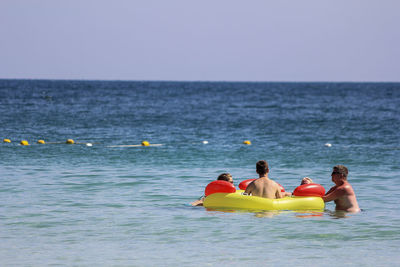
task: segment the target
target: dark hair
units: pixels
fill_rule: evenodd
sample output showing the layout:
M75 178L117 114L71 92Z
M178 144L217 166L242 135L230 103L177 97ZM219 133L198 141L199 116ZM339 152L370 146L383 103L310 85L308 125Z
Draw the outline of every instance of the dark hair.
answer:
M223 173L219 175L217 179L218 180L223 180L229 182L233 181L232 175L228 173Z
M343 165L337 165L333 167L333 172L336 172L344 176L345 179L347 179L348 173L348 169Z
M268 164L265 160L261 160L256 163L256 172L261 175L263 175L267 173L268 173L269 169Z

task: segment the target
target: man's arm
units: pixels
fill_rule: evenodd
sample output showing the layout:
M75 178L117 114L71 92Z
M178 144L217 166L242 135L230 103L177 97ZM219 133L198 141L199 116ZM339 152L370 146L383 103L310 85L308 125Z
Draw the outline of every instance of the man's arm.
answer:
M337 188L336 184L335 186L331 187L328 192L325 193L325 195L327 195L333 191Z
M277 187L275 195L277 199L279 198L283 198L283 195L281 191L281 189L277 184Z
M337 199L341 197L346 194L346 190L343 188L331 188L326 195L322 196L322 198L324 201L325 202L329 202Z
M189 203L193 206L203 206L203 203L205 198L204 196L202 197L198 200L194 201L195 202Z
M250 195L254 188L254 184L253 183L255 182L251 182L246 188L244 194Z
M193 206L203 206L203 199L199 199L201 200L197 200L191 203L189 203Z
M290 192L285 192L287 191L280 193L284 196L282 197L292 196L292 193Z

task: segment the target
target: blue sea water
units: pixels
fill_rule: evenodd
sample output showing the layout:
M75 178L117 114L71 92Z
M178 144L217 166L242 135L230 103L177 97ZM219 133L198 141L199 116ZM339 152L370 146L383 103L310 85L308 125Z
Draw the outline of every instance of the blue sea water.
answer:
M400 263L400 214L399 210L400 174L400 83L272 83L104 81L0 80L0 137L11 139L11 143L0 143L0 266L274 266L283 265L316 266L391 266ZM330 179L331 168L338 163L349 167L349 181L353 184L362 213L345 215L334 212L334 203L327 203L324 213L281 212L209 211L202 207L193 207L188 204L202 195L207 184L223 172L231 172L237 185L242 180L256 177L255 163L263 158L270 163L270 176L291 192L305 175L329 189L333 185ZM139 144L144 140L163 146L112 147L118 145ZM21 140L29 140L30 146L18 145ZM78 144L66 145L66 139L73 139ZM251 140L252 146L243 145L243 140ZM35 143L40 139L47 141L44 145Z

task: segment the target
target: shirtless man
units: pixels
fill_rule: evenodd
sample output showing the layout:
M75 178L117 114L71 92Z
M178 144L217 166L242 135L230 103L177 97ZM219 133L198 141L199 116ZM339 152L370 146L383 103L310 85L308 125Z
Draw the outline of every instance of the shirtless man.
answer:
M244 193L249 195L262 197L274 199L283 197L280 186L274 181L269 179L268 176L269 170L267 161L262 160L257 162L256 167L256 171L259 176L259 178L250 183L247 187Z
M325 202L334 201L336 205L336 210L340 210L348 212L358 212L360 211L353 188L352 187L347 180L348 170L345 166L341 165L337 165L333 167L333 171L331 175L333 181L336 185L331 188L322 198Z

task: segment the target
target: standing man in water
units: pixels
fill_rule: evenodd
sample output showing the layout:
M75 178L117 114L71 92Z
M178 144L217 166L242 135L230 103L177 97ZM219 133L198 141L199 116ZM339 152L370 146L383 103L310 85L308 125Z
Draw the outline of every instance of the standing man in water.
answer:
M348 212L359 212L360 210L353 188L347 180L348 170L345 166L341 165L337 165L333 167L332 175L331 173L332 180L336 185L331 188L322 198L325 202L334 201L336 205L336 210L340 210Z
M256 162L256 171L259 176L259 178L250 183L246 188L245 193L249 195L256 196L273 199L282 198L283 196L281 193L281 187L274 181L269 179L268 175L269 171L268 163L264 160Z

